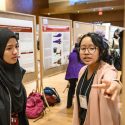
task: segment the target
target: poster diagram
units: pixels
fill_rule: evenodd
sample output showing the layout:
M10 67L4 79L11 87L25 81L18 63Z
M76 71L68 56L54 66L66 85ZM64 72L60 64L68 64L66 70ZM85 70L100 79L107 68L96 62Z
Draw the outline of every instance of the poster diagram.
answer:
M34 57L34 44L33 29L33 23L32 21L22 20L16 19L12 19L0 17L0 28L8 28L13 31L17 35L19 44L19 61L21 66L25 69L26 69L27 74L29 72L35 72Z
M70 50L70 33L69 26L59 26L45 25L42 27L43 33L43 40L44 56L44 68L47 69L54 67L55 67L66 64L68 61L68 57Z

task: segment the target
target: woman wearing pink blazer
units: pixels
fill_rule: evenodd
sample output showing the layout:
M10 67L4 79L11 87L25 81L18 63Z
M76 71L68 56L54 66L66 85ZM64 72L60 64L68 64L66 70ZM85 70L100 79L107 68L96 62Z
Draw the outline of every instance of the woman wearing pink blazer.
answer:
M73 124L71 125L120 125L120 117L119 102L119 98L117 92L119 91L115 91L113 94L108 91L111 91L107 88L110 86L110 90L112 86L119 86L120 84L119 85L116 79L117 79L117 71L113 66L109 64L110 61L108 57L108 46L103 37L98 34L94 33L89 33L85 35L81 38L81 40L79 46L80 57L84 64L87 64L80 71L79 75L79 79L77 87L73 114ZM104 88L102 89L97 89L97 87L101 86L101 84ZM105 86L102 85L104 85L105 82Z

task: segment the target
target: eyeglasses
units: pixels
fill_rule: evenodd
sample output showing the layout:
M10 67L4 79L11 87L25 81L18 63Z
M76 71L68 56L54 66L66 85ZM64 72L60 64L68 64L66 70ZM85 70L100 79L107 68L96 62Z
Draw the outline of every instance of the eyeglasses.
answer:
M86 50L90 53L88 54L92 54L96 51L97 47L90 47L86 48L84 47L80 47L80 52L81 50L84 54L86 51Z

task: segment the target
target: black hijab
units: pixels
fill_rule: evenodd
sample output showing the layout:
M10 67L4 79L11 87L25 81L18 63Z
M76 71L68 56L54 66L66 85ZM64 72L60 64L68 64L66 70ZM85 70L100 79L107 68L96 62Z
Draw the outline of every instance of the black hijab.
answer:
M7 43L10 38L15 38L17 41L16 36L13 32L8 29L0 29L0 83L1 81L3 85L7 87L10 93L11 97L12 112L19 112L23 110L23 106L24 100L22 80L23 76L25 72L25 70L20 67L19 62L18 60L15 64L8 64L4 62L3 57L4 53Z

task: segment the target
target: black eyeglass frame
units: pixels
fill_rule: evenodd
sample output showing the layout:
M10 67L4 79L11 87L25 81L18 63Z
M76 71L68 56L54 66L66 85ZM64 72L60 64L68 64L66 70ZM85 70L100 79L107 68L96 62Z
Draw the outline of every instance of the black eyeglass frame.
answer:
M84 47L79 47L79 51L82 51L85 55L86 49L89 53L90 54L94 54L96 50L98 47L92 47L84 48L86 47L82 48Z

